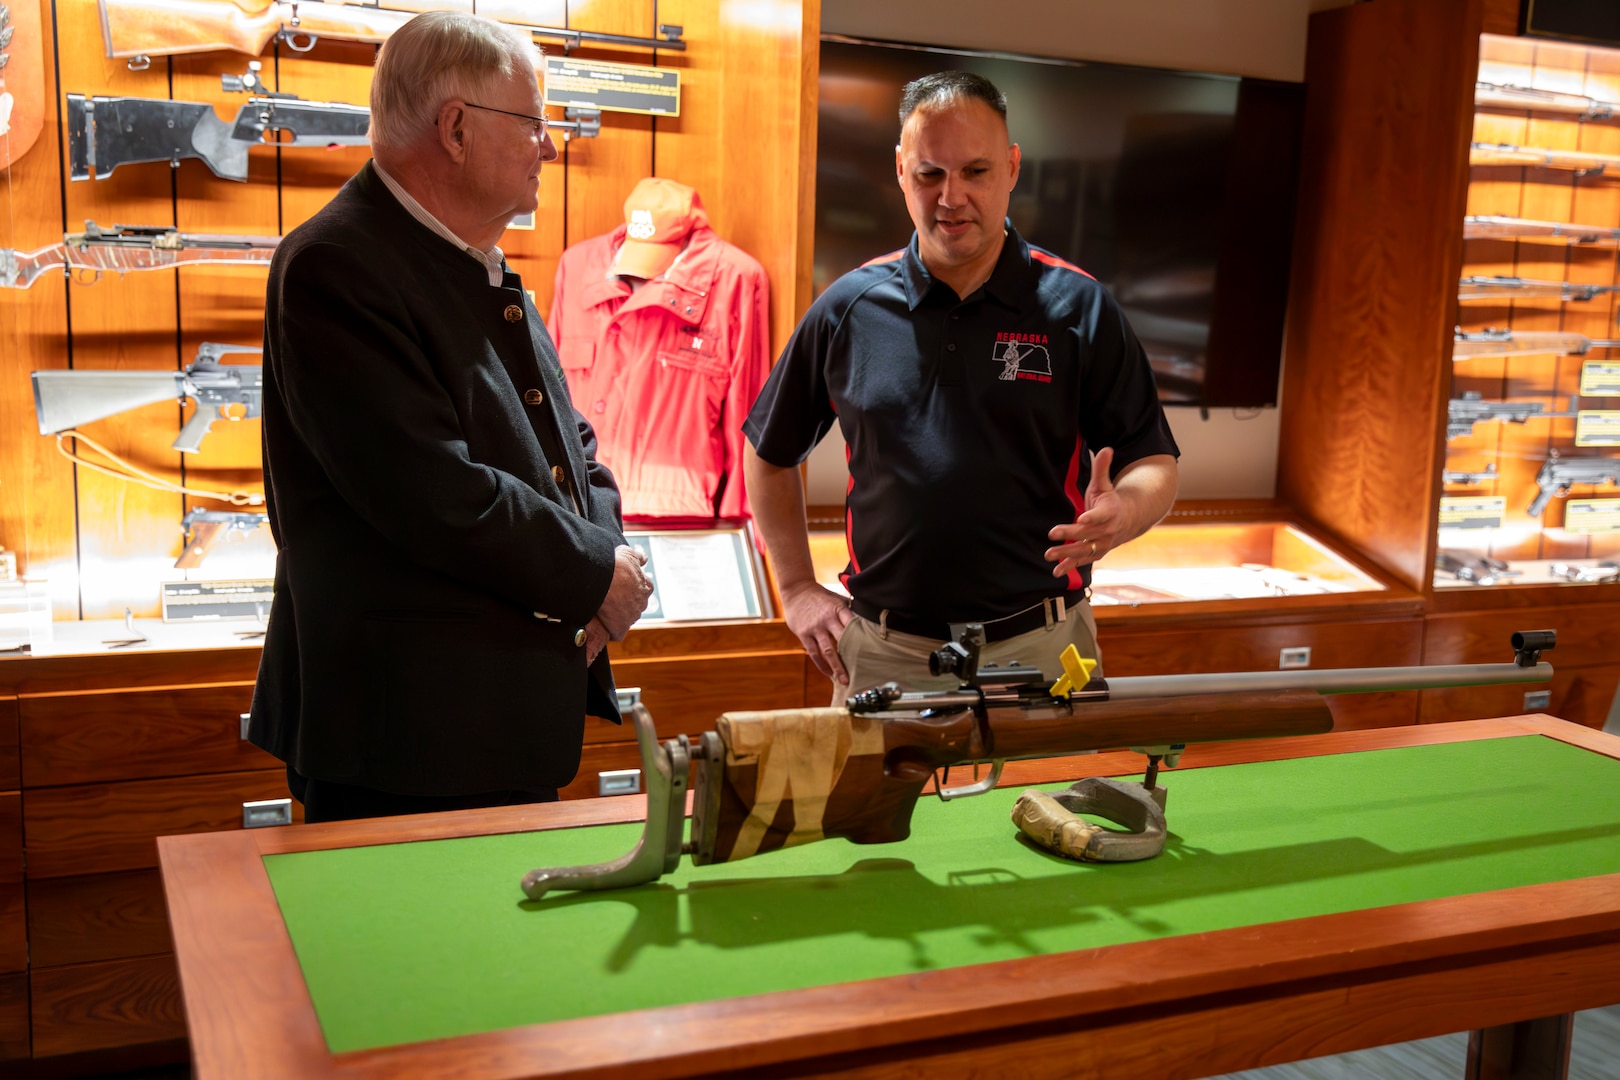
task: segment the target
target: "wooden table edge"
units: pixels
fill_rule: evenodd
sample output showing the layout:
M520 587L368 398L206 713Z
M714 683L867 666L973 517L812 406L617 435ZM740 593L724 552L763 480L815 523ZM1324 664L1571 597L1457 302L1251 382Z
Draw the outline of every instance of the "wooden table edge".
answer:
M1620 937L1620 875L1578 879L1337 914L835 985L533 1025L475 1035L331 1055L328 1051L261 859L267 854L640 820L646 800L635 797L543 806L363 822L160 838L159 850L198 1077L379 1076L410 1070L457 1077L592 1076L623 1069L645 1078L691 1075L1017 1026L1308 980L1332 980L1379 969L1465 964L1464 957L1492 950L1546 951L1593 937ZM1620 739L1542 714L1192 748L1187 767L1527 735L1542 735L1620 759ZM1104 754L1010 765L1003 786L1139 771L1140 755ZM230 1001L228 972L252 968L262 997L255 1004ZM1561 910L1555 920L1524 924L1523 910Z

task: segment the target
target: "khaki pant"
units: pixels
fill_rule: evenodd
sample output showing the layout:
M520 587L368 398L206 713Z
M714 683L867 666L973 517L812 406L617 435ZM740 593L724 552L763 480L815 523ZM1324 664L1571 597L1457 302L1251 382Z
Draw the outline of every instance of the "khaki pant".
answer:
M892 680L908 691L951 690L961 685L955 676L930 676L927 658L943 644L935 639L879 628L879 624L857 616L845 628L837 649L851 681L847 687L834 682L832 706L842 706L848 695ZM985 646L981 651L981 664L1009 665L1015 662L1040 669L1050 681L1056 681L1063 673L1060 657L1067 645L1074 644L1082 657L1101 660L1096 643L1096 626L1089 602L1068 607L1066 620ZM1102 676L1100 665L1093 675Z

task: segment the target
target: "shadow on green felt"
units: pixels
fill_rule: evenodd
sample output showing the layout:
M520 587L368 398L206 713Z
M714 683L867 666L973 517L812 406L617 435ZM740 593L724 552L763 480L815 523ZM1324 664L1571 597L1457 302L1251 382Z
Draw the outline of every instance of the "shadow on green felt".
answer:
M1033 853L1076 872L1031 878L997 867L954 872L940 885L904 859L864 859L838 874L693 882L682 887L661 883L608 892L578 892L519 902L519 907L538 916L584 904L619 903L635 909L634 923L610 953L608 970L626 971L643 948L673 949L686 941L731 950L854 933L908 944L916 968L932 968L920 936L939 930L985 927L980 944L1007 944L1030 956L1045 951L1028 939L1034 931L1098 922L1107 910L1155 936L1173 932L1175 928L1141 913L1172 901L1357 877L1620 835L1620 823L1452 845L1402 854L1353 836L1221 855L1187 845L1172 833L1164 853L1155 860L1105 865L1080 864L1040 849L1020 834L1016 837Z

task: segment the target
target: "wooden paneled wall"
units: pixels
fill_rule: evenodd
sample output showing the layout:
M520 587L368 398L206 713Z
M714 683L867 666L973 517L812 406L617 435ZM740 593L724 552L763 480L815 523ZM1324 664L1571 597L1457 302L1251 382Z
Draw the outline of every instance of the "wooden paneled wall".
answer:
M1431 574L1450 345L1460 253L1471 101L1482 15L1481 0L1377 0L1312 15L1307 60L1307 111L1281 408L1278 495L1327 532L1363 552L1412 588L1423 589Z
M773 346L779 349L809 299L819 0L538 0L535 23L650 37L661 22L683 25L687 50L581 49L577 55L680 68L683 112L677 119L604 113L600 137L571 141L542 177L540 208L534 230L509 230L501 243L545 314L549 310L557 259L565 245L609 231L622 220L622 201L638 180L654 174L690 184L703 195L716 231L762 261L771 279ZM49 576L57 619L156 615L160 580L173 576L187 500L74 467L37 431L29 372L47 369L175 370L190 362L202 340L255 345L262 339L263 269L198 267L72 285L52 274L25 291L0 288L0 544L17 552L21 572ZM65 94L126 95L210 102L231 118L245 97L221 91L219 76L246 71L248 56L223 52L154 59L144 72L106 57L96 3L17 0L41 5L48 116L40 141L0 176L0 246L27 251L58 242L85 222L174 226L194 232L282 235L315 213L368 158L365 149L255 149L247 183L217 179L199 162L123 166L105 180L67 181L62 126ZM199 454L182 456L168 447L186 416L167 402L86 425L86 433L146 470L194 486L218 490L260 490L258 422L217 423ZM322 41L305 54L274 44L261 58L268 87L318 100L366 103L375 51L371 46Z
M1456 494L1491 494L1505 497L1504 529L1494 530L1489 554L1504 559L1606 558L1620 552L1620 534L1583 534L1563 531L1565 500L1553 498L1537 518L1526 512L1536 493L1535 475L1552 450L1569 457L1599 456L1604 450L1576 449L1574 418L1519 423L1482 424L1447 443L1447 468L1462 470L1496 465L1498 479L1483 488L1457 489ZM1620 228L1620 179L1607 173L1478 164L1471 169L1467 213ZM1620 100L1620 58L1613 50L1594 50L1532 38L1487 37L1481 42L1480 77L1486 81L1583 95L1607 101ZM1620 282L1616 245L1477 238L1465 243L1463 272L1613 287ZM1487 399L1541 403L1549 413L1566 411L1571 397L1579 394L1583 357L1542 355L1509 358L1475 357L1455 361L1453 397L1472 390ZM1611 293L1581 303L1537 298L1459 305L1459 322L1464 330L1564 331L1598 339L1614 338L1618 305ZM1620 123L1579 121L1576 117L1494 107L1476 112L1473 137L1477 142L1620 155ZM1585 409L1613 408L1616 401L1588 398L1576 406ZM1573 497L1601 497L1607 493L1579 486Z

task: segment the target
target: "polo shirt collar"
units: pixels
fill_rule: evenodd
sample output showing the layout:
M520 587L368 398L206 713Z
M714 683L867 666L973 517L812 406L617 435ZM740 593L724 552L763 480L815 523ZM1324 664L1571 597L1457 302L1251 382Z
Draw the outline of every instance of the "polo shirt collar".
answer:
M1028 245L1008 220L1004 223L1006 238L992 274L981 290L1007 308L1018 311L1031 301L1034 278ZM936 282L921 260L918 235L914 232L903 259L900 274L910 311L916 310Z

